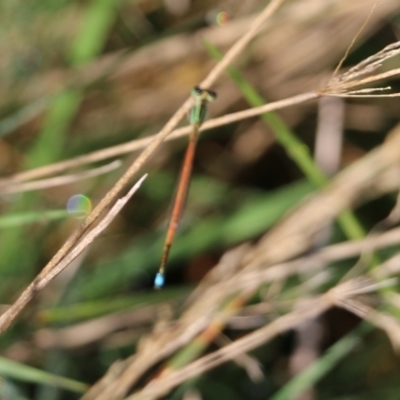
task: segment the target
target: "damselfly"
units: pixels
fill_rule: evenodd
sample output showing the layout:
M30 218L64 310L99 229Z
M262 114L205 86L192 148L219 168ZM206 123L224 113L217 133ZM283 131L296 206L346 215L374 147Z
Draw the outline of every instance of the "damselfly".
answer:
M194 99L194 105L191 110L190 117L190 122L192 126L192 130L189 137L189 140L184 159L176 195L173 206L171 217L169 222L160 265L159 270L155 277L154 284L154 288L161 288L165 282L165 270L170 250L172 245L182 212L189 185L195 151L198 137L199 129L205 118L207 103L216 99L216 93L196 87L191 92Z

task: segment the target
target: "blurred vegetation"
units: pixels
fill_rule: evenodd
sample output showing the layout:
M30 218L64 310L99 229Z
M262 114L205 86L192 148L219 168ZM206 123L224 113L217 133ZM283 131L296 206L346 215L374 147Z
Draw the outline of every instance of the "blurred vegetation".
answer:
M171 310L175 316L189 293L228 248L246 241L255 241L289 210L326 181L317 171L314 179L307 175L307 169L314 168L311 157L304 168L281 145L279 131L295 135L293 140L309 155L313 154L317 117L316 102L289 108L266 118L273 128L256 117L201 134L183 221L169 258L166 289L156 293L151 286L160 259L168 212L186 143L184 138L165 144L144 168L150 174L143 186L103 235L78 260L47 287L12 328L0 337L1 356L20 364L0 364L0 399L76 399L81 395L74 393L99 380L115 360L132 355L140 338ZM249 22L267 2L231 0L222 1L178 0L17 0L0 2L0 173L3 179L19 172L154 134L216 63L203 39L225 52L248 28ZM181 399L188 389L197 389L204 399L290 399L299 390L314 385L317 400L398 399L400 362L383 333L373 330L357 334L364 340L355 340L352 330L358 323L358 319L342 311L332 311L321 317L324 332L320 351L330 350L298 385L290 381L289 361L296 341L290 331L251 353L262 364L263 378L254 382L239 365L230 362L176 389L167 399ZM370 5L360 1L333 0L322 6L311 0L289 1L235 63L241 80L265 99L276 100L317 88L327 80L369 12ZM137 154L122 155L123 167L101 176L43 190L3 195L0 200L0 303L9 305L79 225L82 219L66 210L68 199L81 193L96 205ZM399 99L347 100L341 167L347 166L384 141L386 133L399 121ZM383 0L359 38L345 65L353 65L400 38L400 6L396 0ZM256 105L234 85L239 81L226 75L216 84L217 101L210 105L209 116L223 115ZM389 214L396 197L389 195L356 209L351 223L368 230ZM334 225L330 242L340 242L344 237L342 229ZM343 262L333 266L338 277L353 263ZM107 161L72 168L75 173L101 165ZM232 340L244 333L230 328L225 332ZM42 375L28 375L26 366L34 367ZM87 211L87 202L76 206L78 211ZM394 79L390 84L397 92L400 84ZM53 373L70 380L54 380Z

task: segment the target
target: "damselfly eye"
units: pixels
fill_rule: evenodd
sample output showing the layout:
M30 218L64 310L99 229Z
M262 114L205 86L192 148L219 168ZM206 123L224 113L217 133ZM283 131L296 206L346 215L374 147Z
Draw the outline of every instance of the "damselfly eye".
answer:
M201 89L201 88L197 86L192 89L191 93L193 97L210 102L215 100L216 98L217 97L215 92L210 90Z
M199 87L197 86L193 88L191 92L192 96L200 96L203 92L203 90Z
M207 91L208 95L207 97L207 101L211 102L212 101L216 100L217 96L216 92L212 91Z

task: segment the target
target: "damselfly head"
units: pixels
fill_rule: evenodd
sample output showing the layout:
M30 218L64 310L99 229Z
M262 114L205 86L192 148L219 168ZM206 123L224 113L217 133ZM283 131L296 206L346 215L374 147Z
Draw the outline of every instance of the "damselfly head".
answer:
M194 98L207 101L210 102L215 100L217 96L215 92L210 90L202 89L199 87L197 86L192 89L191 94Z

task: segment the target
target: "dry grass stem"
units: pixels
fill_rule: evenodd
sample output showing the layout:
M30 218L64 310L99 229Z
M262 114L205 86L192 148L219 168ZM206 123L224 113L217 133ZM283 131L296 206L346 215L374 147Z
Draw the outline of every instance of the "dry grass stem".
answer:
M309 257L312 259L316 257L318 261L325 262L331 262L343 259L354 257L366 250L373 251L398 244L400 241L400 227L383 233L377 233L370 235L363 240L355 241L349 241L325 247Z
M344 100L330 97L322 97L318 102L318 120L315 141L314 158L316 163L323 172L328 176L334 175L340 167L340 162L342 149L343 135L343 130L345 107Z
M379 311L371 307L356 299L342 299L337 303L337 307L341 307L367 321L379 329L383 330L387 335L394 349L398 354L400 351L400 325L397 319L390 315L381 311Z
M105 149L92 152L88 154L52 164L15 174L7 178L0 179L0 188L14 184L14 182L21 182L46 176L62 172L68 169L114 157L140 150L149 145L160 133L141 139L136 139L126 143L109 147ZM282 100L266 104L262 106L224 115L224 116L205 121L200 127L200 131L205 131L249 118L255 117L267 112L288 107L318 98L318 93L312 92L298 95ZM188 135L191 130L190 125L174 130L165 140L173 140Z
M387 277L388 276L398 274L400 271L400 254L397 254L392 257L391 257L379 266L379 268L374 269L371 273L373 277L377 280L381 280Z
M363 240L357 241L350 241L325 247L308 256L295 259L295 260L274 265L262 270L250 271L242 274L240 280L236 280L234 285L230 285L230 290L228 294L241 290L248 290L261 284L265 284L286 279L305 270L311 272L318 268L322 264L326 264L345 259L352 258L359 255L367 249L373 251L400 243L400 227L381 234L372 235ZM385 278L389 273L394 274L398 270L393 270L391 266L396 266L396 260L400 259L396 255L396 259L392 262L388 261L372 271L372 276L381 279Z
M35 181L23 183L19 183L15 181L9 182L11 183L0 188L1 193L4 194L24 192L49 188L68 184L95 177L112 171L120 167L122 163L119 159L108 164L79 173L61 176Z
M329 86L343 83L353 81L367 74L371 74L372 73L382 66L383 62L387 61L387 60L400 54L400 40L387 46L379 52L369 57L362 61L358 64L352 67L346 72L342 74L333 81Z
M381 66L382 62L400 53L400 41L388 46L380 52L357 65L345 73L332 80L326 87L319 92L312 92L302 94L254 108L227 115L207 121L201 127L201 131L204 131L249 118L271 111L291 106L315 99L321 96L346 97L399 97L399 93L381 94L371 94L378 91L386 91L391 87L379 88L371 88L355 90L348 90L355 87L389 78L400 74L400 69L395 69L362 79L357 79L361 76L374 71ZM93 152L86 155L48 165L13 175L7 178L0 179L0 187L6 188L13 184L62 172L67 169L118 156L145 148L158 138L164 135L162 131L157 134L146 138L131 141L120 145L112 146L106 149ZM190 125L173 131L165 139L170 140L187 135L190 131ZM135 161L141 166L144 162ZM159 143L157 139L157 148ZM148 154L145 159L149 158Z
M322 228L333 221L337 214L347 208L351 207L365 195L371 196L370 189L373 182L377 181L382 173L387 169L399 162L400 158L400 127L395 127L386 142L338 174L326 188L315 195L288 215L281 223L275 226L260 242L259 249L253 256L246 268L255 269L278 263L298 255L310 247Z
M337 91L341 91L346 92L350 89L359 86L375 82L389 78L400 74L400 68L396 68L398 69L393 69L389 71L371 76L366 78L345 83L341 83L336 86L332 86L328 89L332 90L332 93L327 92L330 94L334 94L336 90Z
M245 353L243 353L233 359L235 363L246 371L251 380L255 382L260 381L264 378L264 374L260 364L256 358ZM220 347L224 347L232 343L232 342L229 338L222 334L216 338L214 342Z
M396 42L384 48L384 49L353 67L348 71L336 77L330 81L322 91L325 94L335 94L352 93L351 89L359 86L368 84L394 76L398 75L400 73L400 69L395 69L382 73L373 75L365 78L360 78L366 75L370 75L380 68L385 61L400 54L400 42ZM376 89L366 89L372 91L381 90L385 90L385 88L380 88Z
M342 94L328 94L327 96L342 98L380 98L384 97L387 98L391 98L400 97L400 94L396 94L398 93L394 94L390 94L374 95L362 95Z
M400 74L400 69L394 69L386 72L361 79L359 77L373 72L381 66L382 62L400 53L400 41L388 46L378 53L357 65L344 74L338 76L319 92L311 92L302 94L254 108L227 115L207 121L201 127L201 132L248 118L254 117L267 112L291 106L315 99L321 96L348 97L399 97L399 93L381 94L371 94L378 91L386 91L391 87L379 88L370 88L355 90L349 90L362 85L386 79ZM0 179L0 187L6 187L15 182L20 182L38 178L62 172L67 169L118 156L145 148L162 135L160 143L164 140L170 140L187 135L190 131L190 125L175 130L165 137L163 131L149 137L132 141L119 145L114 146L70 159L19 173L7 178ZM151 155L146 155L146 159ZM157 139L157 148L159 143Z
M277 10L284 2L286 0L271 0L265 8L252 23L248 30L229 50L222 59L212 70L205 79L201 82L200 86L206 88L210 88L217 79L224 73L227 66L231 64L234 59L239 55L259 32L265 23Z
M5 330L12 322L18 314L33 297L37 292L41 290L56 276L62 271L86 249L94 240L111 222L138 189L147 176L148 175L143 175L123 198L119 199L100 221L97 226L90 230L78 244L58 263L49 271L43 270L22 293L18 298L0 317L0 327Z
M314 318L320 315L324 312L344 299L351 296L354 291L361 288L360 283L356 280L347 282L330 290L323 295L312 299L302 301L302 304L295 310L283 316L277 318L269 324L241 338L219 350L207 355L176 371L166 371L158 378L154 380L137 393L127 397L126 400L149 400L165 395L174 387L217 366L253 349L267 342L280 333L284 332L295 327L306 320ZM92 398L97 400L104 399L100 396Z
M356 34L353 38L345 53L336 67L331 78L329 83L328 84L334 80L338 72L347 58L356 41L364 30L371 18L377 6L380 2L382 0L377 0L374 4L369 13L366 19Z
M34 339L35 345L44 350L48 350L53 348L64 349L72 349L89 345L105 339L112 334L119 331L133 328L137 329L144 326L150 326L153 322L157 315L157 306L148 306L138 310L121 312L92 319L88 321L81 322L62 328L53 329L47 328L41 329L36 332ZM132 342L132 336L128 341Z

